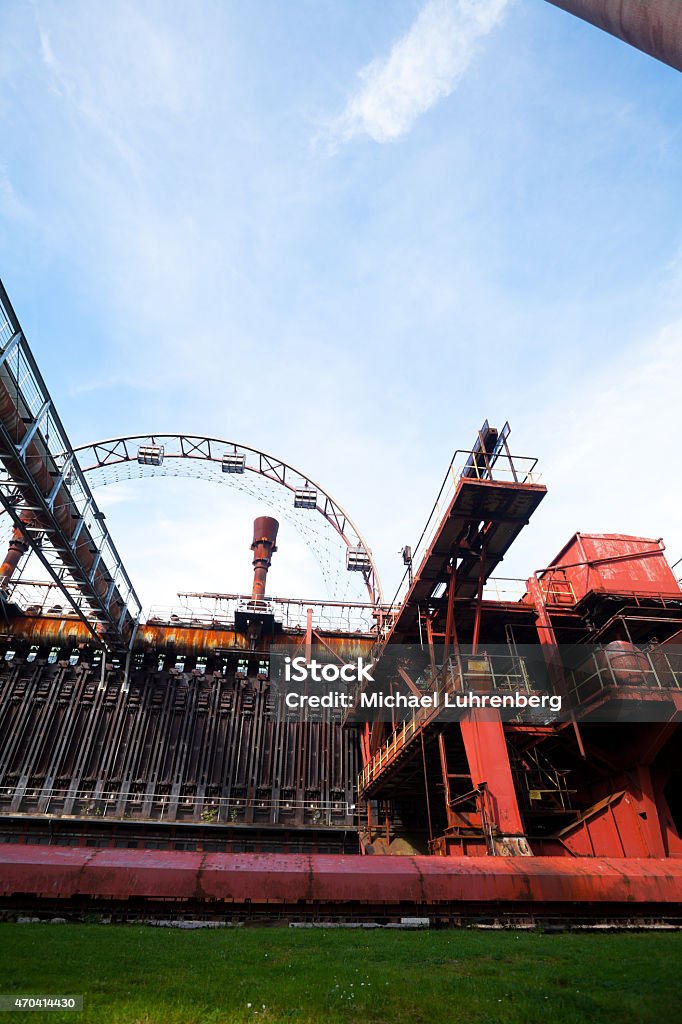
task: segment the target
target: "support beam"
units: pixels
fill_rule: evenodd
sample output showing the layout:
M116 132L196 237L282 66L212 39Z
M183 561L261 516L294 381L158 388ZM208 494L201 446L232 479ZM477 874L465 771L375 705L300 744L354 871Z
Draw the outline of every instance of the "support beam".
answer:
M638 814L649 848L651 857L666 857L666 852L661 825L650 768L646 765L639 765L638 770L638 779L641 793Z
M679 0L547 0L554 5L582 19L678 70L682 72L682 5Z
M476 599L474 623L472 641L472 653L476 654L478 649L482 612L483 591L485 580L486 537L484 533L480 556L479 579Z
M473 786L478 789L487 784L490 806L494 823L503 836L523 836L524 831L514 786L504 732L499 712L486 709L470 711L460 725Z
M454 562L448 566L448 589L445 634L443 648L442 665L445 666L447 662L451 641L456 651L457 647L457 636L454 615L454 606L456 583L456 568Z
M568 702L568 696L566 682L558 651L558 647L550 616L547 610L543 594L536 574L527 580L528 595L533 602L536 614L536 625L538 636L549 677L555 692ZM570 719L580 754L584 760L586 756L582 736L574 714L571 710Z

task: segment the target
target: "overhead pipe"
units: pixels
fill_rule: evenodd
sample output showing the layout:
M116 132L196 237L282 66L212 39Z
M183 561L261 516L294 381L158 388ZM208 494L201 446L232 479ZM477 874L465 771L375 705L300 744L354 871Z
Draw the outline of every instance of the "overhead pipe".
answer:
M682 3L678 0L547 0L553 5L590 23L677 70L682 72Z
M265 594L267 574L270 566L273 553L277 550L276 543L279 524L276 519L266 516L255 518L254 525L253 541L251 548L254 553L253 563L254 573L252 596L254 600L262 599Z

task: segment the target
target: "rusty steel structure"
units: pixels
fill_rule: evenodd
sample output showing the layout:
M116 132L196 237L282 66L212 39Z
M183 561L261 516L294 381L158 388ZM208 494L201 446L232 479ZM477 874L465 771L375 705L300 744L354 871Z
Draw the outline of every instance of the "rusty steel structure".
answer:
M382 603L370 550L350 521L329 524L321 489L279 463L259 466L254 450L183 435L148 435L90 446L76 459L61 427L61 462L43 438L38 397L26 407L6 335L0 361L14 373L0 405L7 553L1 566L3 623L0 632L0 903L6 912L145 914L308 917L394 920L411 913L443 922L549 920L682 923L682 592L660 539L576 532L545 567L516 582L496 576L505 556L547 496L534 459L512 453L509 428L484 423L470 449L456 451L419 539L403 549L404 577L391 603ZM111 572L111 539L102 550L89 530L87 556L68 540L63 502L82 536L95 505L87 480L111 472L154 474L167 466L209 466L208 472L240 477L250 461L256 485L266 474L286 503L330 528L349 553L343 571L360 570L370 601L268 596L268 570L278 542L278 519L258 514L252 536L253 585L250 593L184 593L177 609L157 609L146 618L121 618L123 567ZM293 715L284 699L282 666L293 657L339 667L362 658L373 670L355 685L353 706L310 703ZM535 697L541 690L561 699L566 713L503 714L503 700L512 693ZM381 693L391 695L390 711L364 719L357 707ZM447 701L467 693L480 701L454 719L446 712ZM86 487L88 507L79 518L68 503L75 486Z
M254 574L252 593L252 599L257 600L265 596L267 573L271 563L272 555L277 549L276 544L279 523L273 517L258 517L254 523L254 535L251 547L254 554L253 562Z
M678 0L547 0L553 5L582 19L677 70L682 72L682 8Z
M429 838L428 849L436 855L477 857L614 856L624 858L676 858L682 856L680 791L682 760L679 727L682 704L682 590L666 560L662 541L619 535L574 535L548 567L526 580L523 595L514 601L486 600L487 577L546 493L522 461L500 451L500 435L485 424L461 471L454 473L450 496L442 491L437 505L446 507L421 545L421 560L396 604L390 633L377 650L378 667L395 645L426 643L431 690L453 694L469 688L499 697L513 686L532 690L539 656L556 692L569 699L573 713L561 721L503 721L499 711L468 711L457 724L449 722L441 707L362 726L363 768L359 781L359 799L367 810L365 840L391 850L394 821ZM416 681L390 663L395 685L418 691ZM570 650L570 662L559 656Z

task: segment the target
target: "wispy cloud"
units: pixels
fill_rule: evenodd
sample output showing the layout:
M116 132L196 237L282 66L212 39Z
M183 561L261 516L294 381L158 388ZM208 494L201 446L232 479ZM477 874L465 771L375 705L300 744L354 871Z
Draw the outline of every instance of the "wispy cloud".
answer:
M57 94L63 96L79 114L100 132L112 145L115 151L134 169L137 165L137 159L133 151L120 134L111 127L104 112L100 110L89 95L87 90L69 74L55 54L50 36L47 31L39 26L40 49L42 60L51 77L53 88Z
M75 115L97 132L134 174L141 175L144 165L144 137L149 128L149 118L159 119L184 116L189 108L193 85L192 76L182 58L181 43L174 34L128 0L123 0L109 15L106 21L106 34L98 35L92 31L96 18L84 17L78 27L65 33L63 25L52 16L50 29L45 23L51 19L41 11L36 11L36 25L39 38L41 59L49 77L52 90L66 102Z
M366 135L381 144L397 139L409 131L417 118L441 99L449 95L477 52L477 43L501 21L508 0L428 0L405 35L396 41L388 55L375 59L359 72L360 86L341 115L331 124L331 135L337 141L347 141L358 135Z
M616 532L665 539L671 564L682 556L682 538L679 527L679 510L682 499L682 485L675 471L674 439L678 432L680 378L674 369L682 364L682 320L677 320L622 351L618 360L609 366L598 366L587 381L584 374L566 369L562 388L557 391L550 416L528 414L525 428L539 439L534 454L540 454L544 478L549 490L548 499L505 563L510 574L547 564L573 532Z
M0 216L16 222L33 222L33 214L23 201L10 180L9 175L4 165L0 163Z
M103 377L87 378L82 381L73 381L68 388L68 395L74 398L81 396L103 391L114 392L119 392L123 389L128 389L137 392L159 392L163 390L163 383L157 379L141 378L127 378L108 375Z

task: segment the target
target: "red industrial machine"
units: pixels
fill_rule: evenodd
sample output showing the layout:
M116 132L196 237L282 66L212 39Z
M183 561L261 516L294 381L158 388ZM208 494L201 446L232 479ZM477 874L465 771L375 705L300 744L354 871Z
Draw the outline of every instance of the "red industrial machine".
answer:
M367 841L387 827L383 847L391 852L396 821L407 829L426 828L431 852L456 857L572 857L671 858L682 856L680 833L680 783L682 766L679 727L682 702L679 632L682 627L682 592L663 554L663 542L625 536L576 534L547 568L528 579L524 595L514 601L486 597L488 577L545 493L523 462L509 455L505 436L485 425L423 553L385 641L377 653L377 671L393 645L420 644L428 649L434 679L443 678L452 692L470 689L501 696L512 687L530 690L539 655L555 693L563 695L571 711L561 719L503 721L499 710L470 711L458 722L450 722L442 707L424 709L401 721L365 723L359 796L369 810ZM406 692L418 687L398 664Z

